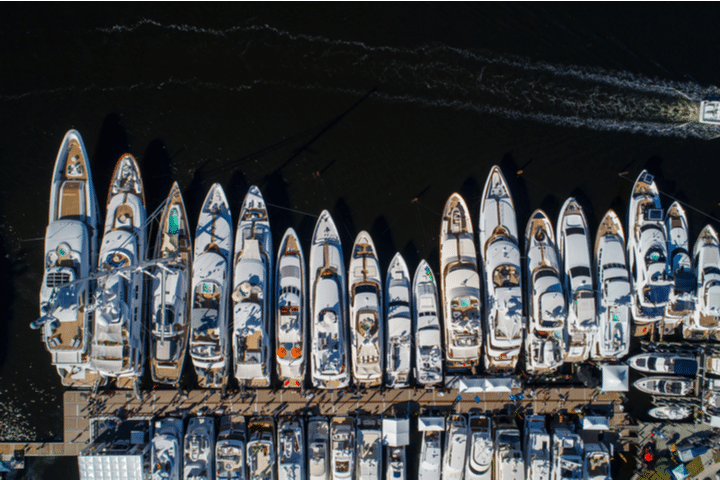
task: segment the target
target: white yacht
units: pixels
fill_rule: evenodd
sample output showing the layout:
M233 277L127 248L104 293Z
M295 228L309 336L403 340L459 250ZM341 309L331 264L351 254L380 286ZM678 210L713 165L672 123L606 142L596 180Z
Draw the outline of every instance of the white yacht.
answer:
M639 379L632 384L639 390L649 394L665 396L692 396L694 390L693 379L673 376L653 376Z
M542 210L536 210L531 216L528 222L525 240L527 263L527 276L526 280L527 298L530 302L527 335L525 343L526 351L526 368L529 373L536 374L554 371L562 365L565 351L565 326L567 315L565 298L560 278L560 267L557 255L551 223Z
M617 360L628 354L630 342L631 296L631 285L626 261L622 226L615 212L611 210L606 213L601 222L597 233L594 250L596 266L595 277L597 288L597 297L596 301L598 321L598 328L592 353L592 358L596 360Z
M665 334L672 334L677 326L685 321L690 321L695 308L696 278L693 268L691 255L689 249L689 234L687 216L684 210L678 202L674 202L668 211L666 217L666 226L668 234L668 263L673 282L669 295L669 300L666 306L663 322Z
M698 121L701 123L711 124L716 125L720 125L720 101L712 100L706 100L700 102L700 112Z
M485 283L485 346L484 361L487 372L512 373L516 367L523 341L523 311L521 261L516 213L510 191L499 167L493 166L485 185L480 210L479 233L479 248L484 267Z
M567 199L561 210L557 225L557 246L562 265L563 281L568 308L567 329L567 337L568 343L565 358L566 363L584 362L588 360L597 330L595 298L592 269L592 258L590 254L590 235L584 213L582 208L573 197Z
M249 437L247 445L247 462L250 480L276 480L275 428L274 417L265 416L253 417L248 420L248 431Z
M692 376L696 376L698 369L698 363L696 357L689 354L657 352L638 354L628 359L627 364L636 370L646 373L659 373Z
M277 439L279 461L278 464L278 480L296 480L305 479L305 466L306 462L304 436L304 423L301 417L280 418L278 429L278 441Z
M672 421L684 419L692 415L692 408L688 406L664 406L660 407L656 407L648 411L648 414L653 417L660 420L668 420Z
M693 253L695 270L697 274L697 301L696 308L691 321L686 321L683 328L683 337L698 340L708 339L713 336L716 340L720 340L720 244L717 233L712 226L707 225L700 234L695 244Z
M289 228L284 234L279 250L276 271L276 336L277 374L281 385L286 388L302 388L305 380L306 364L306 340L307 330L305 261L299 238L293 229Z
M168 417L155 421L154 430L154 434L151 444L151 468L152 480L180 480L180 475L183 469L182 464L183 420L178 418L172 418Z
M476 371L479 365L482 348L482 331L480 315L480 284L471 218L465 201L459 194L453 193L445 205L442 218L440 240L441 296L445 322L445 344L446 366L449 371Z
M245 480L247 477L245 455L247 435L245 420L243 416L226 416L221 418L221 422L220 431L217 438L215 456L216 472L215 476L216 480Z
M156 261L163 261L154 266L151 284L150 313L150 334L151 368L153 382L177 385L180 379L184 365L187 348L189 329L189 314L192 303L188 301L191 280L190 276L192 263L192 247L187 215L181 194L177 182L175 182L165 203L160 222L154 257Z
M252 185L245 197L239 217L235 239L235 256L233 274L233 317L234 321L232 339L235 376L242 387L266 387L270 386L271 370L270 348L272 344L270 324L272 316L271 300L273 296L273 246L266 205L258 187Z
M390 480L407 480L406 459L406 446L386 446L386 457L385 461L386 465L385 479Z
M468 435L467 421L464 415L460 414L455 414L446 419L446 427L445 446L442 467L442 478L445 479L463 480L467 453Z
M546 480L550 478L551 468L551 439L545 427L545 415L527 415L524 421L524 435L526 480Z
M349 306L352 361L352 373L355 383L361 386L376 386L381 384L383 373L383 350L382 346L383 318L382 286L380 269L375 247L370 235L362 230L357 236L354 243L350 260L348 277L349 297Z
M566 428L557 428L553 430L552 445L552 465L551 480L578 480L582 479L583 469L583 453L584 449L583 442L579 434L573 433Z
M195 237L192 283L193 304L191 311L191 330L189 342L189 350L200 388L221 388L226 385L230 363L229 312L230 280L233 238L232 219L229 205L221 185L216 183L210 189L202 206Z
M342 248L337 229L328 211L324 210L319 217L315 227L310 254L309 267L310 290L311 370L312 383L315 388L337 389L349 386L348 329L347 315L346 278Z
M183 480L206 480L214 477L214 469L215 431L214 418L207 416L191 417L185 436L184 443Z
M611 471L611 457L608 448L605 444L592 443L585 445L585 454L583 468L583 480L612 480Z
M331 419L330 428L331 450L331 471L333 480L348 480L353 478L355 470L355 420L351 417L335 417Z
M380 420L376 417L370 417L368 418L362 418L358 421L356 454L357 458L355 479L359 480L380 480L383 478L382 473L382 433Z
M422 436L420 454L420 459L418 473L418 480L440 480L441 473L442 457L441 430L427 430L422 432Z
M492 439L492 432L491 419L483 415L471 414L469 417L469 435L470 441L465 473L465 480L492 480L492 466L494 454L494 443Z
M415 354L415 378L418 384L428 388L441 385L443 381L442 361L443 357L437 286L434 275L427 262L422 260L416 270L413 282L413 303Z
M408 268L399 251L391 260L386 279L386 303L385 307L386 317L386 355L387 359L386 368L386 384L393 388L401 388L409 386L411 365L412 340L411 293L411 282Z
M317 416L311 417L308 421L308 470L309 480L331 480L331 475L329 461L330 448L329 445L329 425L328 420L324 417Z
M521 438L519 430L515 427L499 426L495 431L495 471L494 476L495 480L525 480L525 469L521 445Z
M89 160L80 134L73 129L66 133L56 159L52 182L48 225L45 238L45 270L40 293L40 310L42 317L30 324L32 329L42 329L43 339L64 386L72 387L90 387L102 378L90 368L89 349L90 343L89 308L92 292L87 278L97 265L100 220L98 203L89 166Z

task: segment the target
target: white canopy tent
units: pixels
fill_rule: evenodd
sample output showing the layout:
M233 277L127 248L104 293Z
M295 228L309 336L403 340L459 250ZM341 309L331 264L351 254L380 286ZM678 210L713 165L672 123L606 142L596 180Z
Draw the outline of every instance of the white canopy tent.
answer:
M445 421L444 417L418 417L418 431L445 431Z
M606 392L625 392L629 391L629 367L626 365L602 365L602 390Z
M410 441L410 436L409 419L383 419L382 427L383 435L383 444L390 446L397 447L409 445Z
M460 393L500 392L511 392L513 387L515 386L514 379L508 378L460 378L457 383L457 387Z
M609 418L602 416L584 416L582 424L582 430L609 430Z

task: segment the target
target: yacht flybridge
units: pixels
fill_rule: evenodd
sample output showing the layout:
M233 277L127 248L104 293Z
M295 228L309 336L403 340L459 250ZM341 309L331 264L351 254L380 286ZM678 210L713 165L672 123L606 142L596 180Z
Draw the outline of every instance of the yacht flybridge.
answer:
M221 418L221 424L220 431L217 437L215 455L215 476L216 480L246 480L247 476L246 471L246 444L247 434L245 421L243 416L225 416Z
M306 460L305 456L304 425L302 418L285 417L280 419L278 427L278 480L294 480L305 479L305 468Z
M717 125L720 125L720 101L707 100L705 101L701 101L700 106L699 122L702 123Z
M184 442L183 480L199 480L211 478L214 472L215 432L214 418L209 416L201 416L190 418Z
M525 418L524 433L526 480L545 480L550 478L551 468L551 439L545 427L545 416L541 415L529 415Z
M525 480L525 469L522 451L520 431L513 425L509 424L499 426L495 431L495 478L499 480Z
M381 421L377 418L369 417L371 418L362 418L358 421L356 450L357 454L356 465L356 473L355 478L358 480L381 480L383 459L382 452L383 447L382 440Z
M665 396L684 396L691 395L694 389L693 383L693 379L682 377L668 376L655 376L642 378L634 382L633 386L639 390L651 394Z
M427 262L422 260L416 270L413 282L413 298L414 306L412 310L414 318L415 366L415 379L421 385L428 387L440 385L443 380L442 360L443 360L437 286L434 275Z
M330 424L331 456L331 471L333 480L349 480L353 478L355 470L355 420L351 417L333 417Z
M552 463L551 480L578 480L582 479L583 469L583 459L584 445L582 439L579 434L572 432L565 427L554 428L552 440Z
M411 289L409 271L403 258L398 251L391 261L386 277L386 346L387 352L386 375L386 385L393 388L408 387L410 378L412 344Z
M317 416L309 418L308 425L308 474L310 480L331 480L330 464L329 459L330 452L329 435L329 424L326 417Z
M692 259L689 249L689 237L687 216L684 210L678 202L674 202L666 214L666 226L668 234L668 264L673 283L671 287L663 321L665 334L671 334L679 324L691 320L695 308L696 284L696 277L693 270Z
M606 445L602 443L585 444L585 455L583 467L583 480L611 480L611 457Z
M492 480L492 467L494 452L494 444L492 438L492 427L491 420L488 416L472 414L469 418L469 449L467 459L464 480Z
M462 480L464 475L468 443L468 432L467 421L464 415L456 414L447 418L446 423L446 427L445 446L442 467L442 479L453 478Z
M275 423L273 417L265 416L258 416L248 420L247 428L249 436L247 447L247 462L250 480L276 480Z
M168 417L155 422L154 431L154 435L151 442L151 470L152 480L180 480L182 469L183 445L183 420L179 418L174 418Z
M686 320L683 327L683 337L694 339L706 339L713 338L720 341L720 244L717 233L712 226L707 225L700 234L695 244L693 253L695 270L697 274L697 306L690 320Z

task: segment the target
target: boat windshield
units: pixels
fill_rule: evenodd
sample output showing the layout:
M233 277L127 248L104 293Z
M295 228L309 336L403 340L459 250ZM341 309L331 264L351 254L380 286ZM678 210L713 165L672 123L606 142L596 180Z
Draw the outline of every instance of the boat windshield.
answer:
M650 357L648 360L647 365L649 370L654 370L656 369L657 359L658 358Z
M645 256L645 260L648 265L656 263L665 263L666 261L665 255L663 251L660 247L656 246L649 249Z
M496 288L509 287L516 287L520 285L520 276L517 268L512 265L507 264L496 267L493 273L493 282Z

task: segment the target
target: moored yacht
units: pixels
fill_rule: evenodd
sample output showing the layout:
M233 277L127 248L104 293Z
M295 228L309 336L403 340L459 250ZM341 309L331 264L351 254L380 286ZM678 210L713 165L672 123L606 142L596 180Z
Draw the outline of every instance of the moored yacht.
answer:
M386 384L393 388L400 388L409 386L410 376L412 344L411 291L411 282L408 268L399 251L391 260L386 279L386 303L385 307L386 317L386 354L387 358L386 367Z
M492 480L492 465L494 453L494 444L492 438L492 431L491 420L488 416L472 414L469 418L469 450L465 473L465 480Z
M476 253L470 215L464 199L458 194L454 192L445 204L441 224L440 244L441 300L445 325L445 358L447 370L458 371L475 371L479 365L482 342L482 331L480 315L480 279L478 274Z
M696 278L693 268L689 247L688 225L687 216L684 210L678 202L674 202L669 209L666 216L666 226L668 234L668 262L669 270L673 283L670 290L668 303L667 303L663 320L664 334L671 334L680 323L691 319L695 306Z
M529 373L536 374L554 371L562 365L565 349L565 324L567 316L565 298L560 278L559 262L556 251L552 226L543 210L536 210L531 216L527 225L525 241L527 262L527 276L526 280L527 298L530 302L526 343L526 368Z
M687 406L664 406L660 407L656 407L648 411L648 414L653 417L660 420L670 420L672 421L684 419L692 415L692 408Z
M215 461L216 467L216 480L245 480L247 476L246 472L245 451L247 434L245 421L243 416L226 416L221 419L220 431L216 443Z
M696 309L691 317L690 321L686 320L683 329L683 336L690 339L699 340L711 338L720 339L720 244L717 233L712 226L706 225L700 234L695 244L693 253L695 269L697 273L697 300Z
M271 346L270 327L272 315L271 299L273 295L273 246L266 205L258 187L252 185L245 197L239 217L235 239L235 255L233 273L233 327L232 340L235 376L241 386L256 387L266 387L270 385L271 377L271 358L269 350Z
M183 469L182 463L183 455L182 449L183 435L183 419L168 417L155 421L154 434L151 444L151 468L152 480L180 480L181 473Z
M311 375L313 386L317 388L336 389L348 386L350 377L349 372L346 291L346 276L342 248L337 229L328 211L324 210L319 217L314 230L309 262L310 295L311 367Z
M647 373L659 373L695 376L698 370L698 364L697 359L693 356L688 354L676 353L653 352L638 354L628 359L627 364L636 370Z
M700 102L700 110L698 122L702 123L717 125L720 125L720 101L714 100L704 100Z
M386 449L386 461L385 459L386 467L385 478L388 479L407 480L406 461L406 446L387 446Z
M545 416L541 415L529 415L525 418L524 429L524 435L526 478L528 480L546 480L550 478L551 466L551 439L545 427Z
M480 210L479 233L479 248L484 267L485 283L485 346L484 361L486 370L491 373L512 373L516 367L523 341L523 313L521 261L515 207L506 182L498 166L493 166L485 185Z
M353 478L355 470L355 422L353 418L349 417L333 417L330 424L331 456L331 471L333 480L344 480Z
M298 236L293 229L289 228L284 234L278 254L276 277L276 337L277 372L279 381L282 386L288 388L302 388L304 383L306 367L306 342L307 329L305 263L303 252Z
M458 414L449 416L446 421L446 431L445 446L442 467L442 478L452 478L458 480L463 480L467 452L468 436L468 432L467 421L464 415Z
M329 461L330 448L329 439L329 424L327 418L318 416L312 417L308 420L308 475L310 480L331 480L331 475Z
M494 478L497 480L525 480L525 468L522 453L520 431L512 425L503 425L497 427L495 431L495 471Z
M265 416L253 417L248 420L248 431L249 437L247 445L247 462L250 480L276 480L275 425L273 417Z
M639 379L632 384L639 390L649 394L667 396L692 396L694 388L693 380L688 378L671 376L654 376Z
M356 468L357 470L355 478L358 480L382 480L382 436L380 420L376 417L369 418L361 418L358 423L356 454L357 452Z
M418 480L440 480L442 460L442 447L441 438L444 427L444 417L420 417L418 427L422 435L420 453L420 459L418 471Z
M277 441L279 459L278 466L278 480L297 480L305 478L305 463L306 465L304 434L304 423L301 417L286 417L280 419L278 426L278 443Z
M205 480L213 477L214 471L214 454L215 432L214 417L202 416L200 417L192 417L189 421L187 431L185 435L184 444L183 480Z
M610 454L606 445L601 443L593 443L585 445L585 455L583 467L583 480L611 480L611 459Z
M192 275L192 289L193 303L191 311L191 327L189 343L190 356L195 369L199 385L203 388L221 388L227 384L230 348L229 331L230 275L233 240L232 219L227 199L221 186L216 183L210 189L201 208L195 239Z
M577 434L572 432L566 428L555 428L553 432L552 443L552 465L551 480L575 479L581 480L583 472L583 454L584 448L582 438Z
M383 370L383 356L382 341L383 323L382 288L379 264L374 244L369 234L362 230L355 239L349 265L348 283L349 291L349 306L352 360L352 373L355 383L361 386L377 386L382 382Z
M422 260L416 270L413 282L413 303L415 354L415 378L418 384L427 387L433 387L442 384L443 380L442 359L442 346L437 287L433 273L426 261Z

